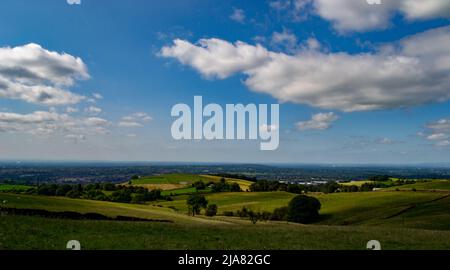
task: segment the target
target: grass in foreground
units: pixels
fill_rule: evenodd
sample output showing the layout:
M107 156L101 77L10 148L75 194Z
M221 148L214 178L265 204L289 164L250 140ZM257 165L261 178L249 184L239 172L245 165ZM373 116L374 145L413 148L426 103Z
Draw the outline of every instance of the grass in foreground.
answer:
M199 249L197 250L214 249L234 250L239 249L249 250L262 249L291 249L295 250L310 249L340 249L363 250L368 240L376 239L380 241L383 249L450 249L450 232L380 227L348 226L329 226L311 225L307 226L294 224L274 223L243 224L234 226L220 225L221 226L165 224L137 222L95 221L81 221L50 219L36 217L2 216L0 220L0 249L65 249L65 245L68 240L76 239L80 241L83 249L157 249L180 250Z

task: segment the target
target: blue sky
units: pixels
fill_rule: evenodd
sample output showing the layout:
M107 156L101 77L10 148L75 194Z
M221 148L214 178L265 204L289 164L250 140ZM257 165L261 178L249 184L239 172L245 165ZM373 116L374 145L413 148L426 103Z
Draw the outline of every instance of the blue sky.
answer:
M447 162L450 151L450 50L445 42L450 40L450 7L447 1L428 0L430 5L424 7L418 0L384 1L381 5L371 6L363 1L298 0L260 1L105 1L81 0L80 4L69 4L64 0L5 0L0 3L0 143L0 159L167 161L330 163L401 163ZM275 151L260 151L258 141L174 141L170 133L170 127L174 119L170 116L171 107L177 103L192 104L194 95L202 95L205 103L280 104L280 148ZM226 46L230 62L225 65L220 52ZM242 54L238 40L249 46L249 50ZM263 52L257 60L253 55L258 45ZM22 70L33 74L33 78L17 73ZM51 95L41 89L52 86ZM202 64L198 62L206 59L218 60ZM391 69L393 74L385 74L382 69ZM173 43L178 39L184 44Z

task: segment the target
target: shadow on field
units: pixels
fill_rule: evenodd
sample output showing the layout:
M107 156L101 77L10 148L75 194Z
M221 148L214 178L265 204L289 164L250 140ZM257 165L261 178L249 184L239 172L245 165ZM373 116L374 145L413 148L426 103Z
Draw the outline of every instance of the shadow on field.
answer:
M11 215L34 216L38 216L48 218L68 219L75 220L98 220L121 221L146 222L154 222L173 223L173 221L169 220L146 219L142 218L123 216L117 216L114 218L106 216L102 214L96 213L85 213L85 214L72 211L65 211L59 212L51 211L40 209L24 209L12 208L0 207L0 215Z

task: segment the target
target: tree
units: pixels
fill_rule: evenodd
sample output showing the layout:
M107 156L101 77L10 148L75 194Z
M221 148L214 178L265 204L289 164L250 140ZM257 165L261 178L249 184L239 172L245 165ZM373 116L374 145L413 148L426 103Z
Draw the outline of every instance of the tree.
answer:
M66 196L70 198L80 198L82 194L78 189L73 189L67 193Z
M303 195L298 195L291 200L288 206L287 217L288 221L299 223L309 223L317 219L319 215L319 211L321 207L321 203L316 198Z
M189 214L192 214L194 217L195 215L196 214L200 214L200 210L207 207L208 202L205 197L205 196L197 194L195 194L190 196L189 196L187 200L187 204L189 209Z
M276 208L272 214L270 218L272 220L282 221L287 219L287 217L288 207L279 207L281 208Z
M56 196L66 196L67 193L72 190L72 186L71 185L63 184L65 185L60 185L56 190Z
M140 193L135 194L132 198L131 203L136 204L144 204L145 202L145 195Z
M197 181L193 183L192 186L196 188L197 192L198 190L202 190L206 189L206 186L204 182L202 181Z
M253 224L256 224L259 219L260 221L261 216L260 213L255 212L251 210L250 209L247 213L248 216L250 220Z
M360 190L362 192L373 191L374 186L375 188L374 184L370 183L363 183L365 184L361 185Z
M118 202L127 203L131 202L132 198L132 194L131 190L123 189L122 190L118 190L113 192L111 195L111 200L114 202Z
M216 215L217 213L218 208L216 204L209 204L207 208L205 214L206 216L210 216L211 217Z

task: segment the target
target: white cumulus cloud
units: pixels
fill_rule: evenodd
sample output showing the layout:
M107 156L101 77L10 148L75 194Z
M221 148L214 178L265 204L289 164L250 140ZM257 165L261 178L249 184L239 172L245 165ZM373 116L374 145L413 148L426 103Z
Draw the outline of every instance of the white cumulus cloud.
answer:
M89 75L86 66L80 58L64 53L59 53L46 50L39 45L31 43L27 45L12 48L8 47L0 48L0 98L17 99L32 103L52 106L57 105L74 104L79 102L85 97L71 92L66 88L73 85L76 80L81 80L88 79Z
M294 21L299 21L305 18L309 14L315 14L332 23L334 28L341 32L355 31L360 32L371 30L382 29L389 27L393 18L398 14L408 21L422 20L438 18L450 18L450 2L445 0L381 0L381 5L370 5L367 0L278 0L269 2L269 6L273 9L284 14L288 18Z
M377 51L369 53L352 54L344 52L326 52L305 49L294 55L272 52L259 45L250 45L240 41L233 43L218 39L202 39L197 45L187 41L175 39L173 45L162 47L161 56L174 58L184 65L189 65L206 77L224 79L240 72L248 77L243 82L253 91L270 94L282 102L292 102L325 109L335 109L347 112L409 107L429 103L446 101L450 99L450 41L450 26L427 31L381 47Z
M298 129L303 131L306 130L325 130L330 128L333 122L339 119L337 115L332 112L327 112L329 113L320 113L313 115L311 119L307 121L302 122L298 122L296 125Z

